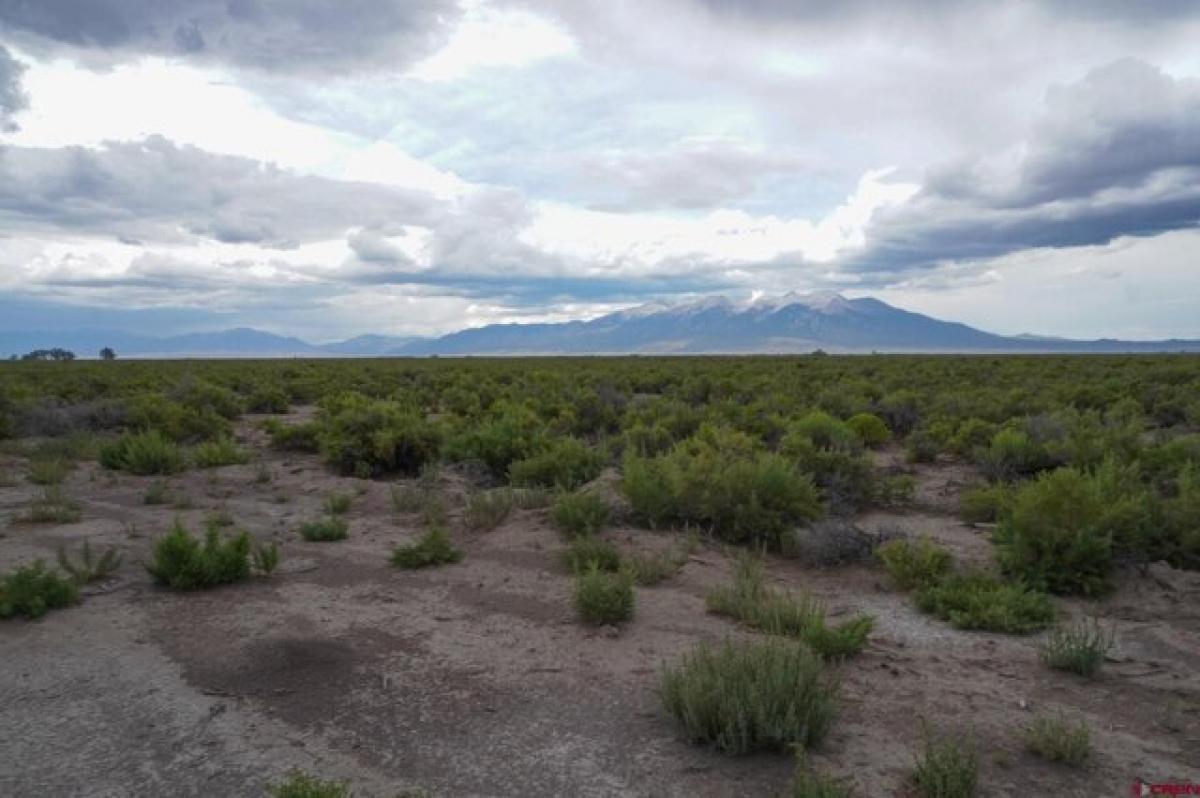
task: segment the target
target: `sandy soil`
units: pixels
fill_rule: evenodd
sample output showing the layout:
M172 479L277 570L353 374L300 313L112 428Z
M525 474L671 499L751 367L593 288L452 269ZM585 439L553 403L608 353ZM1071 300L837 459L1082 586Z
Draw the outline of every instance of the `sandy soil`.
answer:
M86 462L68 479L67 491L83 503L83 521L65 526L9 524L37 490L23 481L0 489L0 570L53 554L60 544L118 545L126 558L115 578L88 589L83 604L33 622L8 621L0 630L0 796L262 796L266 785L294 767L353 782L358 795L392 796L412 787L447 796L773 796L786 791L793 763L785 754L732 758L686 743L654 695L658 669L700 640L749 633L704 611L704 591L729 577L732 560L720 546L702 543L675 579L638 591L636 618L618 630L581 627L569 607L570 581L554 558L562 542L540 511L518 511L493 532L473 533L453 524L463 563L420 572L395 571L386 561L391 547L418 535L417 519L392 513L388 484L332 477L314 457L269 452L249 417L239 432L271 468L272 481L258 484L255 465L189 472L170 482L194 507L145 506L141 499L152 479L109 474ZM1037 660L1036 638L960 632L920 614L869 563L822 570L774 559L769 570L779 585L820 595L834 616L865 610L878 620L867 651L841 667L844 711L814 763L854 780L861 795L902 795L924 721L975 735L982 753L982 795L1126 795L1135 777L1154 782L1200 782L1200 575L1157 566L1127 576L1116 593L1099 604L1059 602L1068 615L1097 612L1116 626L1117 646L1100 680L1091 682L1043 668ZM152 540L178 515L198 531L206 514L222 508L257 539L281 542L285 561L272 577L200 593L176 594L154 587L141 564ZM917 504L910 512L866 515L858 523L930 534L968 560L987 561L987 531L961 525L953 516L957 490L975 478L962 465L939 464L917 468ZM1088 767L1077 770L1045 764L1023 751L1018 734L1035 712L1061 709L1090 722L1097 754ZM300 523L318 516L324 497L333 490L354 493L349 540L307 543L296 534ZM625 549L665 545L668 535L623 527L604 534ZM452 500L466 489L460 478L447 475L443 487ZM0 469L23 474L24 462L9 456Z

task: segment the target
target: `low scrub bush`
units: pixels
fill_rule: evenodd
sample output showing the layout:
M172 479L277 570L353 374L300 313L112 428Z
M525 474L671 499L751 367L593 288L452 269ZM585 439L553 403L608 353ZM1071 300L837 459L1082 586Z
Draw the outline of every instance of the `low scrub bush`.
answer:
M960 499L960 513L963 520L969 524L994 523L998 521L1011 500L1012 489L1004 483L997 482L989 485L978 486L964 490Z
M868 616L857 616L832 629L827 625L824 607L809 595L794 596L788 592L772 589L766 584L764 571L758 559L748 554L738 558L733 585L716 587L707 594L706 601L709 611L734 618L753 628L772 634L791 636L802 640L819 655L831 659L843 659L858 653L864 645L874 621Z
M314 422L286 425L274 419L270 419L263 423L264 430L268 433L272 447L280 450L310 453L317 453L320 447L319 440L320 425Z
M690 542L686 545L673 547L667 550L652 552L635 551L623 558L624 565L632 573L637 584L643 586L653 586L670 578L680 571L687 562L693 547Z
M288 412L290 403L288 395L280 388L273 386L260 386L249 395L246 400L246 410L251 413L266 414L284 414Z
M202 442L194 447L191 452L192 460L195 466L203 469L248 463L250 459L249 453L237 445L232 438L222 437L211 441Z
M560 559L567 570L576 575L584 573L594 567L602 571L611 572L619 571L622 564L620 553L612 544L590 535L580 535L573 538L566 548L562 550Z
M250 536L243 532L223 539L215 528L208 528L202 542L188 531L178 519L172 529L154 543L147 569L157 583L178 590L203 589L246 579L250 573Z
M432 526L415 544L395 547L391 556L391 562L394 566L405 569L413 569L459 562L462 558L462 552L453 546L444 528L440 526Z
M514 504L514 495L512 489L498 489L473 493L468 497L463 515L464 524L470 529L480 531L490 531L501 525L512 511Z
M353 498L349 494L335 493L331 493L326 498L324 502L324 508L327 513L332 516L338 516L346 514L350 510Z
M953 557L949 551L933 542L929 537L923 536L914 541L903 539L894 539L879 546L876 550L876 555L884 566L894 584L903 591L934 584L947 574L953 566Z
M879 417L869 413L859 413L849 418L844 424L854 433L865 446L874 448L882 445L890 439L891 434L886 424Z
M34 498L31 502L24 520L33 523L67 524L79 521L81 517L81 508L78 502L70 498L57 486L44 488L40 495Z
M798 757L794 778L790 790L786 795L790 798L853 798L853 789L849 780L836 778L816 771L805 765L802 757Z
M581 492L560 495L551 507L551 517L555 525L565 533L573 535L590 535L603 529L609 521L610 509L602 497L592 493Z
M869 504L876 492L872 465L864 453L862 440L845 424L823 412L811 413L792 424L780 442L779 451L795 463L801 472L810 475L831 509L836 512L851 512Z
M1030 633L1046 628L1054 621L1055 611L1049 599L1045 594L1018 584L1006 583L986 573L975 571L948 575L937 582L920 587L916 595L917 606L922 610L951 623L955 628L1016 634Z
M631 619L634 609L633 575L623 571L612 572L602 570L596 562L592 562L586 570L576 576L572 599L577 614L584 623L595 625L615 624Z
M300 535L305 541L316 542L322 542L344 540L348 535L348 524L345 519L338 516L331 516L318 520L305 523L300 527Z
M1072 672L1090 678L1097 674L1114 642L1113 632L1103 628L1098 620L1092 619L1079 625L1053 628L1039 647L1039 655L1042 662L1050 668Z
M916 760L912 774L912 782L918 796L922 798L972 798L977 792L979 758L974 737L950 734L938 735L926 726L923 735L923 748Z
M483 463L495 479L507 478L511 464L538 454L543 447L546 435L543 422L533 410L524 406L505 403L499 403L492 411L489 418L464 428L447 443L447 457L454 461L477 461Z
M818 518L824 513L817 487L791 460L785 456L756 451L749 438L739 433L704 426L697 435L677 445L668 454L652 458L626 457L622 487L635 517L653 527L664 525L693 525L707 528L725 542L767 545L777 549L789 528Z
M366 478L391 473L416 476L426 464L436 460L441 446L441 432L419 411L388 400L373 400L359 394L344 394L323 403L318 416L319 430L317 436L321 455L338 473Z
M121 470L137 475L173 475L186 469L186 460L183 450L172 440L156 430L145 432L124 434L116 441L101 447L99 457L102 466L112 470Z
M267 544L257 544L252 551L252 560L255 571L268 576L274 572L281 560L280 548L275 542Z
M62 484L73 468L73 463L65 458L55 457L53 458L35 459L30 462L27 479L34 484L44 486Z
M137 432L155 432L173 442L182 443L213 439L230 434L232 428L229 419L209 407L188 406L156 393L141 394L130 401L128 420L128 426Z
M1091 737L1089 727L1084 720L1073 722L1064 715L1039 715L1022 732L1023 741L1027 751L1045 760L1074 767L1081 767L1091 755Z
M915 499L916 483L914 476L900 474L879 479L874 486L875 491L874 496L875 503L884 508L903 508L912 505Z
M49 610L65 608L74 604L79 600L79 590L74 581L48 569L40 559L31 564L12 570L0 577L0 618L23 616L29 618L39 618Z
M976 455L976 461L984 475L992 480L1008 481L1032 475L1053 465L1053 461L1044 446L1034 441L1023 431L1011 429L1003 429L996 433L987 448L979 450Z
M532 510L543 509L551 505L555 499L554 494L549 490L537 488L515 488L510 491L515 508L526 510Z
M97 557L93 551L89 541L85 539L80 549L78 559L73 559L65 546L60 546L56 551L58 566L81 586L105 578L118 569L122 561L122 554L116 547L110 547Z
M150 506L162 505L167 503L171 500L171 495L167 483L162 480L154 480L147 488L143 495L143 504Z
M294 770L282 781L267 788L272 798L353 798L348 782L325 780L312 776L298 770Z
M911 432L905 440L905 450L907 460L912 463L934 463L943 448L942 442L929 431L922 429Z
M838 686L819 658L803 645L780 639L746 642L701 643L676 664L664 666L657 689L665 710L679 721L690 741L710 744L727 753L743 754L758 750L785 750L793 746L812 747L823 741L835 717Z
M575 438L556 438L551 441L538 453L512 463L509 469L510 480L514 486L557 488L564 490L572 490L597 477L607 461L607 453L592 448Z

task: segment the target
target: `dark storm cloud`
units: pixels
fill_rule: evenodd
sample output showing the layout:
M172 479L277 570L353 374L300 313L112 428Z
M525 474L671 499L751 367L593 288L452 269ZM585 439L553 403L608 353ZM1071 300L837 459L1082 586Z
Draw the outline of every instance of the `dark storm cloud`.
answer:
M0 4L0 33L7 33L31 47L60 46L112 53L179 55L277 71L305 72L403 67L426 55L441 41L450 23L457 17L457 5L447 0L181 0L6 0Z
M287 248L298 243L340 237L350 228L402 222L427 223L437 204L427 193L300 175L246 158L213 154L190 146L179 146L157 135L140 142L109 143L99 149L78 147L47 149L14 147L0 150L0 218L10 229L71 231L81 234L156 242L179 242L201 237L229 243L252 243Z
M1200 225L1200 80L1175 79L1140 61L1123 60L1092 71L1081 82L1047 92L1047 110L1010 164L997 159L944 166L930 173L922 191L907 204L879 217L868 231L868 248L852 257L850 268L864 271L899 272L947 261L995 257L1023 249L1105 244L1123 236L1145 236Z
M20 79L25 67L20 62L13 58L6 48L0 44L0 132L15 130L16 125L12 120L13 115L28 106L28 98L22 89Z

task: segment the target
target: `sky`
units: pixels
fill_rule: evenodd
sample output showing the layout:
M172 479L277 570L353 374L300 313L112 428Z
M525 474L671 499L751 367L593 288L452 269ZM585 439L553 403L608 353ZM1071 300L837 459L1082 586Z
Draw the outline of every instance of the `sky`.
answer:
M1055 0L977 3L942 0L52 0L0 0L0 328L108 327L162 335L248 326L323 343L360 334L434 335L484 323L584 319L646 302L834 290L1003 333L1144 339L1200 335L1200 3Z

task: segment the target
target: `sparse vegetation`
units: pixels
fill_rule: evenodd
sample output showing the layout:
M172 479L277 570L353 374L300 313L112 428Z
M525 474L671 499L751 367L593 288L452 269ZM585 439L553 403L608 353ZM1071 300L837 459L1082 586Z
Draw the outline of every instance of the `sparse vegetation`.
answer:
M803 645L780 638L751 642L702 643L681 658L677 664L665 666L660 677L658 691L665 710L679 721L692 742L707 743L729 754L743 754L758 750L785 750L793 746L812 747L823 741L836 715L837 683L819 658Z
M32 500L24 519L31 523L69 524L79 521L82 515L80 503L70 498L59 486L46 487L37 497Z
M348 535L348 522L341 516L331 516L302 524L300 528L301 537L306 541L315 542L336 541L345 539Z
M250 573L250 558L251 542L248 534L243 533L223 538L215 527L208 529L203 540L194 537L183 525L181 521L177 520L170 531L155 541L147 568L157 583L178 590L191 590L209 588L246 579Z
M918 795L922 798L970 798L976 794L978 778L979 756L973 735L939 734L926 724L923 731L923 748L916 761L912 774L912 781Z
M78 587L74 581L48 569L40 559L30 564L13 570L0 577L0 619L21 616L33 619L40 617L50 610L64 608L75 604L79 599Z
M470 529L478 531L490 531L500 526L512 511L514 504L514 497L512 489L497 489L472 493L468 498L463 515L464 524Z
M252 552L252 558L254 569L260 573L268 576L272 574L278 566L281 556L279 546L273 542L268 544L256 544Z
M45 486L58 485L62 483L70 473L73 467L71 461L61 457L33 459L29 465L28 478L33 484Z
M458 562L462 559L462 552L453 546L444 528L440 526L433 526L414 544L396 547L391 554L391 562L394 566L405 569L414 569Z
M914 541L906 539L895 539L880 545L876 550L876 555L883 564L890 578L900 589L909 590L934 584L946 575L953 566L953 557L950 552L935 543L925 535Z
M101 465L112 470L122 470L137 475L173 475L186 469L186 460L183 450L174 442L155 429L145 432L125 434L117 441L101 447L99 457Z
M347 494L334 492L328 495L325 500L324 504L324 508L327 513L332 516L340 516L349 512L353 500L351 496Z
M573 594L573 604L581 620L590 625L616 624L631 619L634 609L633 575L625 571L602 571L597 562L591 561L587 568L576 576Z
M804 753L801 748L797 753L797 760L793 782L788 794L789 798L852 798L853 792L849 780L836 778L819 772L808 766Z
M1057 627L1051 630L1039 648L1041 661L1050 668L1071 672L1090 678L1097 674L1114 642L1113 632L1103 627L1098 619L1093 618L1076 625Z
M1038 631L1050 625L1055 620L1055 610L1048 597L1044 594L1016 583L1006 583L991 575L980 571L968 571L963 573L951 574L934 583L921 587L916 594L917 606L923 611L928 612L960 629L1022 634Z
M237 465L249 462L251 456L230 438L222 437L214 440L202 442L193 448L191 454L192 460L195 466L202 469L215 468L230 465Z
M616 572L622 565L620 553L612 544L590 535L581 535L573 538L568 545L561 553L561 560L570 573L578 575L584 573L594 567L602 571Z
M122 561L122 555L119 549L110 547L97 557L93 551L89 540L85 539L80 549L78 558L74 560L65 546L59 546L56 553L58 565L66 573L79 585L83 585L106 578L118 569Z
M569 493L558 496L551 509L551 516L556 526L565 533L573 535L589 535L602 530L608 523L610 512L608 506L601 497L590 493Z
M1091 752L1091 734L1086 721L1072 721L1062 714L1056 715L1039 715L1024 729L1022 735L1026 750L1045 760L1073 767L1081 767L1088 759Z
M269 786L268 791L273 798L353 798L348 782L321 779L298 770L292 770L285 780Z

